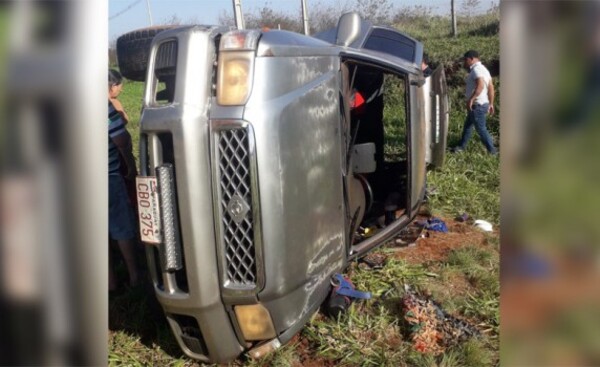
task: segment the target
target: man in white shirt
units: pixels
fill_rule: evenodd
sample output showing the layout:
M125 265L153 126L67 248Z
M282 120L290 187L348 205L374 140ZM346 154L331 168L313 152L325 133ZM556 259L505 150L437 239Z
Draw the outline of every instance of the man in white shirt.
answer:
M474 50L469 50L464 55L464 65L469 71L466 81L466 95L467 117L465 121L461 140L459 144L451 150L455 152L464 150L472 134L474 126L488 152L495 155L497 152L486 126L486 114L494 114L494 103L495 93L491 75L484 65L480 62L478 52Z

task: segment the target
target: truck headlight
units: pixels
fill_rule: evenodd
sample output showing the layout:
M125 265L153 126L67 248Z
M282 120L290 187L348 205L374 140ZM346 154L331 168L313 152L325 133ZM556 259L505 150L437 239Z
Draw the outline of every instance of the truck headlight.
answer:
M234 307L235 313L241 330L245 340L248 341L254 341L271 339L276 337L276 335L270 314L264 306L260 304L256 304L252 305L239 305Z
M245 104L250 94L252 83L253 68L254 52L242 51L227 52L221 52L218 65L217 99L217 103L221 105L241 105Z
M255 52L261 33L255 30L250 31L246 30L236 30L225 33L220 40L219 52L217 87L217 103L221 105L242 105L246 103L251 91L253 76L253 68Z

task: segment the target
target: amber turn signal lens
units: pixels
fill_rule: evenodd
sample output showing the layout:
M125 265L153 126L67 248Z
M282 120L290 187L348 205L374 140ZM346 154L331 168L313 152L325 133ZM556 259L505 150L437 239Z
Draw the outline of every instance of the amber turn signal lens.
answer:
M245 104L250 94L250 89L252 84L253 62L253 52L222 52L219 59L217 93L217 102L221 105L241 105Z
M276 335L269 311L262 305L257 303L253 305L242 305L234 307L238 322L245 340L252 341L265 340L275 338Z

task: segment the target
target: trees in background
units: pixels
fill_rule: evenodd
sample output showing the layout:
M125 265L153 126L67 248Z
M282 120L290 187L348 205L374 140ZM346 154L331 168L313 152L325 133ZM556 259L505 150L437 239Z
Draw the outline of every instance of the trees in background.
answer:
M415 37L420 37L420 33L433 31L441 35L452 35L452 21L450 11L450 0L443 12L429 5L419 5L394 7L391 0L348 0L335 2L330 0L307 0L310 31L311 35L335 27L341 14L351 11L357 11L363 19L367 19L375 23L399 27ZM245 27L250 29L267 27L271 29L281 29L303 33L301 10L301 2L297 0L297 11L285 11L274 9L268 1L258 8L244 8ZM481 0L453 0L461 5L461 9L458 15L458 28L467 23L472 27L477 24L471 24L475 14L481 13ZM170 25L199 24L198 18L194 16L185 20L174 14L165 18L158 23L164 25ZM228 9L221 12L217 21L219 25L235 26L232 10ZM499 19L499 5L493 3L487 14L490 18ZM111 42L109 49L109 60L112 65L116 65L116 57L113 46L115 42ZM492 21L488 26L491 32L497 32L497 21Z
M446 18L448 22L448 34L452 29L452 21L450 11L450 0L443 11L427 5L419 5L394 7L391 0L349 0L334 2L327 0L308 0L308 9L310 30L312 34L335 27L340 16L344 13L351 11L357 11L363 19L367 19L377 24L391 25L406 24L410 22L426 23L427 19L434 17L437 19ZM302 33L301 2L297 0L297 11L285 11L273 9L269 2L258 8L244 8L244 15L246 28L256 28L267 27L271 29L283 29ZM459 22L469 21L475 14L481 13L481 0L454 0L461 5ZM233 15L231 11L223 10L219 16L218 23L222 25L234 25ZM497 12L498 6L492 3L492 7L488 12Z

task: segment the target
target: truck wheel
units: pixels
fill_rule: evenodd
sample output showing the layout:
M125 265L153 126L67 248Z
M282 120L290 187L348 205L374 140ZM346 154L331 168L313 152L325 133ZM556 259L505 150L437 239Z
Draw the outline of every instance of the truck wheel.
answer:
M165 30L171 29L177 27L174 25L168 25L166 26L157 26L135 30L122 35L118 38L116 47L118 64L121 73L125 78L136 81L144 81L145 79L148 59L150 50L150 46L153 39L157 34Z

